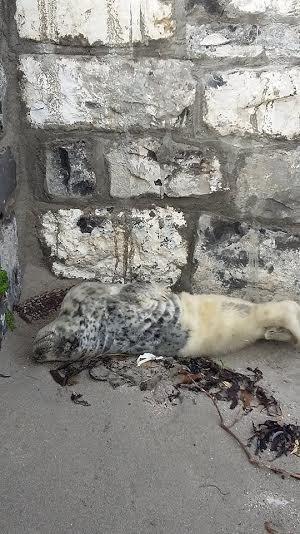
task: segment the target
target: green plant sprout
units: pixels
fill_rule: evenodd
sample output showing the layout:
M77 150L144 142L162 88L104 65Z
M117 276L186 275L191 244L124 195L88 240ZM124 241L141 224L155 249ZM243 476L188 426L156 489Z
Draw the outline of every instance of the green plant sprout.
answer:
M13 314L10 309L5 312L5 320L7 327L10 331L13 331L15 327L15 319Z
M0 298L5 296L7 292L9 289L9 279L8 275L6 271L2 269L0 269ZM9 310L9 309L5 311L5 320L7 327L10 331L14 330L15 326L15 321L14 316L11 310Z
M9 281L7 272L4 270L0 269L0 296L1 296L5 295L9 288Z

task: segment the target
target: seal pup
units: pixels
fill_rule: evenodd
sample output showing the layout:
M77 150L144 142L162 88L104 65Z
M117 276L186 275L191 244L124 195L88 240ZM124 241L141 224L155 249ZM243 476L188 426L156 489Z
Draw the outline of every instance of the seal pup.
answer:
M211 294L194 295L184 292L177 294L157 284L151 283L105 284L98 282L84 282L72 288L64 298L58 317L48 325L39 331L34 342L33 358L38 362L55 361L70 362L85 359L92 361L105 355L118 354L139 355L148 351L158 356L177 356L190 358L202 356L213 357L236 351L261 339L273 339L292 342L299 346L300 342L300 306L294 301L269 302L258 304L226 296Z

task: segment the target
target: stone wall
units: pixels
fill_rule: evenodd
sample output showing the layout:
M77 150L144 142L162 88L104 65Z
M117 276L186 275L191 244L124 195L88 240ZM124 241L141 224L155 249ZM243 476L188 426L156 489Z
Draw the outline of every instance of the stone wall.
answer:
M15 65L15 57L11 52L8 38L9 30L9 11L5 2L0 2L0 343L8 327L12 327L12 321L10 313L14 304L18 301L20 290L20 271L18 257L18 245L17 228L14 209L17 183L16 170L16 155L18 143L15 133L15 120L11 114L13 108L11 92L16 93L16 87L13 81L12 70Z
M45 259L58 277L97 279L105 281L157 280L196 291L226 292L251 298L295 297L300 292L300 210L300 153L298 145L300 130L300 76L299 59L300 3L291 0L16 0L15 23L18 29L19 75L27 144L27 169L37 220L38 233Z

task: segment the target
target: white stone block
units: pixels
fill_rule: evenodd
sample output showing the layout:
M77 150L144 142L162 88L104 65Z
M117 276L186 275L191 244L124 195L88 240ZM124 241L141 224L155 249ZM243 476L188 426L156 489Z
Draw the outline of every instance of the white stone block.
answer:
M134 209L130 212L120 212L115 214L109 210L103 209L90 213L85 213L79 209L62 209L57 212L48 212L43 216L41 233L43 241L48 248L53 262L52 269L56 275L71 278L97 279L103 282L122 282L136 279L142 281L158 281L168 284L174 284L179 277L187 258L187 244L179 232L186 224L182 213L169 207L144 210Z
M232 13L236 12L240 13L257 14L264 14L286 16L300 16L300 5L298 0L228 0L222 0L227 13Z
M166 178L164 184L164 191L167 196L172 197L199 197L203 195L209 195L221 191L225 191L229 189L225 182L221 173L220 164L218 160L214 155L210 160L197 152L186 155L179 156L172 162L166 166Z
M151 138L145 138L134 142L122 143L112 148L105 156L108 166L111 187L110 191L112 197L123 198L130 198L150 194L161 198L165 196L172 197L197 197L229 189L221 173L220 163L217 157L208 151L204 154L200 149L188 147L184 148L174 145L170 154L164 146L164 156L159 156L162 142Z
M294 68L284 69L265 71L242 70L226 73L217 73L211 76L207 83L205 92L206 108L204 119L207 124L223 135L236 134L264 134L274 137L284 137L291 140L300 134L300 123L299 119L300 109L300 68Z
M110 150L105 154L105 158L108 164L108 168L110 177L110 192L112 197L123 198L129 198L149 194L160 196L161 188L164 178L162 169L154 153L159 149L159 143L149 139L144 139L139 142L116 146Z
M135 42L168 38L174 33L175 23L172 16L172 2L160 0L30 0L17 0L16 19L20 37L37 41L51 41L57 43L67 41L72 45L72 40L77 39L81 42L89 44L124 45Z

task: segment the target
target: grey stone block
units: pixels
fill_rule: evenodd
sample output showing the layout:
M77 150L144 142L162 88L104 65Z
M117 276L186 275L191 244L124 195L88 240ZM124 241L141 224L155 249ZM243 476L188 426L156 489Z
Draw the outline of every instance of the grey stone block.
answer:
M186 29L187 49L189 58L208 58L231 61L237 59L244 60L262 57L267 57L270 59L296 59L300 57L299 38L300 26L277 23L267 25L251 24L237 24L217 22L208 24L192 25L188 24Z
M199 220L198 237L194 258L197 266L193 280L193 288L195 292L230 294L236 296L253 300L269 300L283 298L300 299L300 235L290 233L275 229L269 229L256 225L251 226L237 221L209 215L202 215Z
M153 129L169 129L181 127L185 122L188 109L194 104L196 89L196 81L192 75L192 64L188 61L171 59L141 58L135 60L122 58L115 55L100 57L78 56L62 56L46 54L44 55L23 55L20 59L20 65L23 76L22 88L23 98L28 110L28 118L33 127L92 127L98 129L126 131L130 128Z
M257 25L251 24L241 24L237 25L220 23L216 23L196 25L187 25L186 31L187 47L188 54L190 58L205 58L225 59L259 57L263 52L263 48L258 39L260 34L260 30Z
M145 138L135 141L118 144L105 155L108 165L111 187L111 196L119 198L127 198L150 194L161 198L165 196L172 197L197 197L227 190L228 186L222 175L220 163L214 151L205 147L201 149L187 145L178 145L173 143L169 146L160 141L149 138Z
M268 219L272 219L279 222L285 219L295 223L300 223L300 149L284 150L267 150L264 148L259 152L254 152L250 155L246 157L245 164L240 173L237 180L237 191L236 202L243 215L248 215Z

